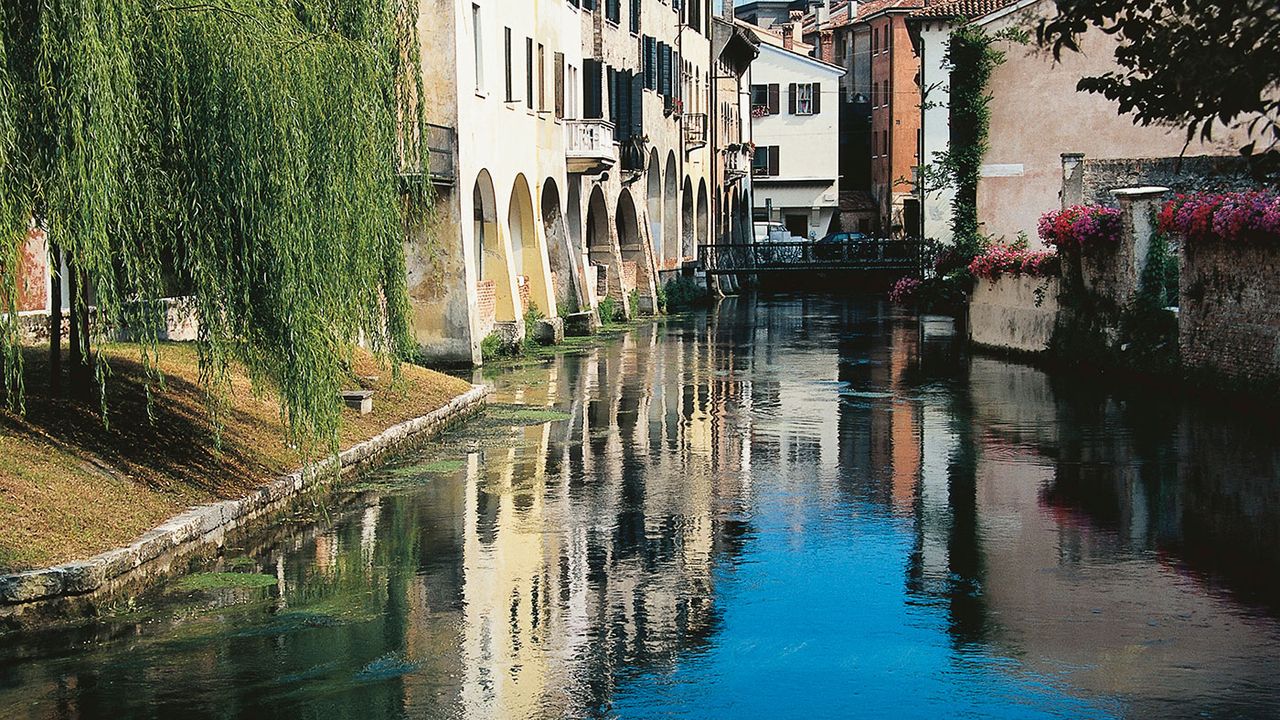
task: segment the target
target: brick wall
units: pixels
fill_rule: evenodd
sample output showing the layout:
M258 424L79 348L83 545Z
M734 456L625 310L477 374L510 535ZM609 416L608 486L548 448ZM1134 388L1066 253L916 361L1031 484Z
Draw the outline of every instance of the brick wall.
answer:
M1180 284L1179 341L1183 362L1190 367L1211 370L1233 380L1263 382L1280 380L1280 243L1273 241L1258 242L1203 241L1195 243L1183 242Z
M633 261L624 261L622 264L622 290L625 295L637 288L637 276L638 272L637 263Z
M531 295L529 277L524 275L517 275L517 286L522 313L527 312L530 307L530 301Z
M486 337L492 330L496 320L496 285L494 280L482 280L477 283L477 301L478 333L479 337Z

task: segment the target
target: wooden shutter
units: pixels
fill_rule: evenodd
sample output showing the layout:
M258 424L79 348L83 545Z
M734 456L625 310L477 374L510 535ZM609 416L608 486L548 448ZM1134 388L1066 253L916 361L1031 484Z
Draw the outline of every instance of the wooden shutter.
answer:
M641 20L642 0L631 0L630 27L631 32L639 35L641 27Z
M594 11L596 7L596 0L582 0L581 6L585 9L590 11Z
M673 88L673 54L671 46L665 43L661 43L660 72L661 79L659 83L662 89L662 93L665 97L670 98L674 95Z
M565 116L565 57L563 53L557 52L554 55L554 110L556 119L563 119Z
M602 84L602 65L598 59L584 59L582 68L583 82L583 117L590 119L603 119Z
M768 84L768 103L769 113L773 115L779 114L780 110L780 93L778 84Z
M811 95L812 100L811 104L812 114L817 116L820 112L820 106L821 92L820 83L816 82L812 84Z
M797 105L797 85L794 83L790 83L788 87L788 113L792 115L796 115Z
M768 146L768 175L773 176L777 176L781 173L779 171L780 159L780 146Z

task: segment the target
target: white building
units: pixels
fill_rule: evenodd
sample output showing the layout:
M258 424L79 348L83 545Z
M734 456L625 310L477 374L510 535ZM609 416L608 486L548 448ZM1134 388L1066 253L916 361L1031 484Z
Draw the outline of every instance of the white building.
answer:
M754 29L760 39L759 54L751 66L752 134L755 146L752 171L755 219L784 223L792 235L814 240L829 233L838 211L839 149L839 79L846 73L842 68L819 61L781 46L779 37L767 31Z

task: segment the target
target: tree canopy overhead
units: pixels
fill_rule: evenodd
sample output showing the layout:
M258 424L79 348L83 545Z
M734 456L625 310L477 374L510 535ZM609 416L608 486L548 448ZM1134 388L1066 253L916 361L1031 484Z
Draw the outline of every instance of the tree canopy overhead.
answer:
M423 167L421 86L414 0L4 0L0 31L0 234L0 343L9 398L21 397L21 361L16 349L16 253L33 215L89 283L102 327L126 325L140 330L143 361L154 362L158 300L176 285L195 299L200 325L199 349L204 378L216 397L234 360L280 391L283 417L295 441L335 436L340 409L335 400L352 347L361 338L384 356L404 356L410 349L403 243L407 227L425 210L428 190L422 182L403 183L401 171ZM100 383L107 369L97 360Z
M1053 48L1056 57L1064 50L1079 50L1078 37L1093 28L1115 36L1119 44L1115 56L1121 70L1080 80L1079 89L1102 94L1118 103L1121 113L1131 113L1137 123L1185 127L1189 141L1198 134L1209 139L1216 124L1245 126L1253 141L1245 151L1275 150L1280 143L1280 4L1274 0L1056 0L1057 14L1039 24L1040 42Z

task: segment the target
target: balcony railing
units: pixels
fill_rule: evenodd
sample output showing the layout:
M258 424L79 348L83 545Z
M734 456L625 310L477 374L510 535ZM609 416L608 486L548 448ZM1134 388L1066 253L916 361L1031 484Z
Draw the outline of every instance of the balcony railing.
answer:
M684 132L685 148L686 152L706 146L707 142L707 115L702 113L687 113L682 116Z
M610 122L598 119L565 120L566 136L566 152L567 168L570 173L593 174L606 171L617 163L618 155L614 140L614 125Z

